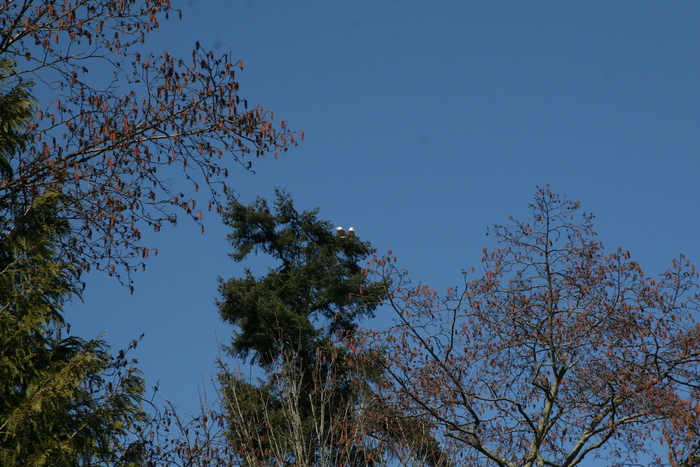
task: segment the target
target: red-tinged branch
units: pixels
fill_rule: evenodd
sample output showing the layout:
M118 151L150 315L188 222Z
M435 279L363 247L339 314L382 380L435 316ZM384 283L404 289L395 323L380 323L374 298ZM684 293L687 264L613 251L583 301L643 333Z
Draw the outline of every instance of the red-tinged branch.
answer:
M541 465L572 467L591 454L625 463L652 450L650 443L662 432L668 435L672 458L691 459L692 442L700 424L700 400L697 382L700 378L700 329L693 319L698 315L697 274L684 257L657 281L646 279L638 264L622 248L606 256L600 243L592 241L591 216L575 217L579 205L562 200L547 190L540 191L533 206L535 221L496 227L496 238L506 246L484 256L486 271L482 278L465 281L462 291L451 289L443 296L426 286L412 287L406 272L397 269L394 258L375 258L369 271L394 284L388 304L396 311L397 324L373 340L386 357L385 369L396 406L429 422L443 429L443 441L464 454L465 462L483 462L485 458L498 465Z
M54 96L48 105L42 105L37 120L26 131L33 144L10 160L11 173L0 174L0 201L5 202L6 218L46 190L62 192L66 217L76 222L71 245L64 245L66 253L95 266L112 269L115 263L125 266L127 272L135 265L132 259L147 255L147 248L140 244L139 222L159 230L164 222L176 223L178 209L201 223L202 209L196 210L195 194L185 197L188 187L170 187L162 181L179 172L196 193L202 186L209 189L208 209L220 210L219 197L225 190L230 163L252 172L253 158L277 155L298 143L284 120L278 130L272 126L272 112L266 113L258 106L248 110L246 100L239 97L234 68L243 66L229 55L218 57L196 45L189 65L164 51L162 56L143 56L133 47L143 41L146 34L158 27L158 17L171 11L169 0L131 0L123 2L91 1L36 3L30 1L2 3L0 57L16 57L11 75L4 77L9 87L33 76L44 94ZM89 68L105 69L114 76L105 80L89 73Z

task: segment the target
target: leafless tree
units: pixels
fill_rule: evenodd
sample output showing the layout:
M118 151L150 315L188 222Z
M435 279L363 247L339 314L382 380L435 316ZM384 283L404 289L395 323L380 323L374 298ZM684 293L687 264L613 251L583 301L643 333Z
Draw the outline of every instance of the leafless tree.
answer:
M700 430L700 328L698 324L698 274L683 256L656 280L648 276L623 248L606 254L601 243L594 240L591 214L579 214L579 203L565 200L545 188L536 193L531 222L515 221L492 229L502 248L484 252L484 274L477 278L466 272L464 284L440 294L426 285L412 285L407 272L399 269L394 257L375 258L369 272L394 282L388 305L396 312L397 324L383 332L371 333L366 337L387 356L384 366L390 380L383 394L402 412L429 421L442 446L460 454L456 462L467 465L571 467L592 459L611 465L698 465L698 434ZM664 460L658 453L665 450L669 456Z

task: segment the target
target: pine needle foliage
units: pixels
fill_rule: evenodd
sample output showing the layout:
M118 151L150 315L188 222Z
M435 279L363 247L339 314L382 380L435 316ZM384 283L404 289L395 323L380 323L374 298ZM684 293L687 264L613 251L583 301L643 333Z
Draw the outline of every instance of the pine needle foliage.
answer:
M244 465L293 465L301 466L360 465L371 450L362 441L356 415L359 404L370 393L371 379L378 377L376 362L353 363L338 339L353 336L360 320L371 316L386 294L388 283L369 281L360 263L375 252L370 243L357 238L336 236L331 223L317 218L318 210L299 212L286 192L277 189L274 203L260 198L246 206L232 196L223 214L224 222L234 229L228 237L235 250L230 256L237 261L244 261L251 253L264 255L274 263L263 277L257 277L246 267L243 277L220 281L221 299L218 304L222 319L237 327L228 350L233 357L248 357L265 370L266 379L254 384L231 372L224 365L220 374L224 406L228 414L230 440Z
M0 59L0 177L5 178L12 177L13 173L8 156L18 149L23 149L27 139L25 127L31 120L35 104L34 100L31 96L29 90L32 84L30 81L23 81L13 86L9 86L9 77L12 73L13 67L13 62L6 59Z
M370 243L355 237L337 238L330 222L317 219L318 210L299 212L294 208L292 198L285 192L278 189L272 208L267 200L259 198L246 207L234 197L230 197L228 206L223 213L223 221L234 230L228 237L235 251L229 255L236 261L244 261L251 253L268 255L277 263L263 278L255 277L250 269L246 268L243 278L221 279L219 290L222 297L218 304L222 319L238 328L230 347L231 354L240 357L252 356L256 362L267 365L280 356L283 350L299 353L312 352L328 343L330 337L337 333L346 334L354 332L360 319L372 316L387 290L386 282L369 282L360 263L375 252Z
M63 317L63 305L73 297L79 296L81 289L79 278L82 265L65 258L57 246L70 233L70 222L61 216L62 195L54 190L36 194L27 186L28 198L32 200L28 207L3 206L0 211L12 215L0 217L0 466L59 466L130 465L122 454L128 428L144 418L140 403L145 384L123 351L116 358L110 357L108 345L101 339L85 340L68 334L69 328ZM5 162L25 145L23 129L31 119L33 101L29 93L30 82L3 91L0 97L0 155L2 176L11 175ZM4 61L0 67L4 74L12 64Z

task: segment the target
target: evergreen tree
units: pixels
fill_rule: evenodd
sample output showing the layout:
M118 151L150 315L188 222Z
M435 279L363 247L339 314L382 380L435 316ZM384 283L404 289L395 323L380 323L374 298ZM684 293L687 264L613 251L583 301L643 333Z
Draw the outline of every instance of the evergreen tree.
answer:
M25 125L32 119L34 102L29 92L31 82L21 82L14 86L8 86L8 78L13 69L11 60L0 59L0 86L2 90L0 94L0 175L5 179L12 177L13 173L8 156L18 150L23 149L27 138L24 129Z
M334 234L330 222L317 220L317 210L297 213L289 195L277 189L274 213L266 200L259 198L247 207L232 197L223 215L224 222L234 229L228 238L236 251L230 255L236 261L242 261L251 253L262 253L274 259L279 264L270 268L266 276L258 278L246 267L244 278L234 278L220 284L222 299L218 304L222 318L240 329L232 341L231 350L233 355L244 357L251 355L259 364L268 365L281 355L283 350L290 350L298 354L306 354L326 345L330 337L337 333L351 333L356 329L358 320L371 315L382 299L386 290L386 283L369 283L359 263L375 252L370 243L362 241L357 237L339 237Z
M125 436L130 426L145 417L139 405L144 388L143 382L122 351L117 358L111 358L105 341L66 336L69 327L64 321L62 305L80 292L80 265L62 256L57 245L67 239L71 224L60 215L61 194L50 190L37 195L28 188L26 198L30 202L23 208L2 205L0 211L7 214L0 219L0 465L27 466L77 466L121 463L128 466L129 458L122 455ZM0 169L3 178L13 175L7 161L23 148L25 142L24 129L32 117L31 83L21 83L7 89L6 81L0 81ZM3 60L0 65L3 75L11 69L12 63Z
M233 259L241 262L251 253L263 253L276 261L264 277L255 277L250 269L245 269L244 277L220 281L221 300L218 304L222 318L238 328L228 349L232 356L250 357L267 371L267 380L256 386L224 369L221 376L234 447L249 464L256 463L310 465L361 463L368 451L359 446L359 439L352 429L363 394L368 392L368 381L377 375L372 363L361 365L348 361L346 353L333 337L347 337L353 334L360 319L370 316L384 297L387 283L369 281L359 263L375 252L370 244L355 237L337 237L331 223L317 219L317 210L298 212L288 194L277 190L273 210L266 200L259 198L247 207L233 197L223 214L224 222L234 229L229 238L234 248Z

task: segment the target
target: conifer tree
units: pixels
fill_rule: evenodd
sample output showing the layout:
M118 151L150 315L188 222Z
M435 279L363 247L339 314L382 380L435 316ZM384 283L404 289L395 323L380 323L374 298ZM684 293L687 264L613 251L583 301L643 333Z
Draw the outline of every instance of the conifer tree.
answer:
M277 189L273 212L265 199L259 199L246 207L233 197L223 215L224 222L234 229L228 237L235 250L230 256L239 263L253 253L262 253L274 259L278 265L269 268L267 275L261 278L255 277L250 269L245 268L245 277L220 282L220 290L223 300L218 303L222 318L240 329L232 341L231 350L234 355L245 357L251 355L258 362L264 365L271 363L286 349L300 354L312 352L326 344L334 333L351 333L356 329L358 320L371 315L380 302L386 289L386 283L369 283L359 263L375 252L370 243L355 237L339 237L334 234L330 222L317 220L317 211L297 212L289 195Z
M368 281L359 263L375 252L370 244L357 238L336 236L330 223L317 219L317 211L297 212L288 193L277 190L273 208L261 198L246 207L233 197L223 214L224 222L234 229L229 238L234 248L233 260L242 261L251 253L263 253L276 261L264 277L257 277L246 267L244 277L220 281L221 300L218 304L222 318L238 328L228 349L232 356L249 357L266 370L267 380L256 386L224 369L221 376L234 447L249 464L263 461L269 463L294 463L301 466L360 463L369 453L359 446L357 437L350 433L358 405L374 370L370 364L361 367L348 362L344 351L334 338L352 336L360 319L371 315L384 296L388 284Z
M34 197L29 207L1 206L0 212L7 214L0 218L0 465L27 466L70 466L116 464L128 465L130 460L123 445L128 427L145 417L139 405L145 385L122 351L116 359L110 356L105 342L98 339L89 341L67 335L69 328L64 320L62 304L80 293L79 275L82 265L65 259L57 246L70 231L69 222L60 215L61 193L47 191ZM33 103L29 90L32 83L25 82L2 90L0 95L0 171L3 177L13 176L6 160L25 147L24 128L32 119ZM5 72L11 68L11 62L1 61L0 66Z

